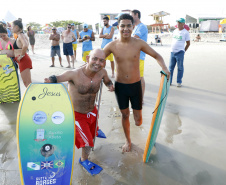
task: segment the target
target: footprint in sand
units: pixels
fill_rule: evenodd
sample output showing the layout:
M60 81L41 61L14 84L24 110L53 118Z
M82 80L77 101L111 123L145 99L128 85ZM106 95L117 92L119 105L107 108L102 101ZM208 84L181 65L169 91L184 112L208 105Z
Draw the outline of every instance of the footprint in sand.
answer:
M166 122L164 130L166 134L166 138L165 139L166 142L172 144L174 140L174 136L182 133L182 130L180 128L182 125L182 123L178 113L167 113L165 116L165 122L164 120L165 124Z

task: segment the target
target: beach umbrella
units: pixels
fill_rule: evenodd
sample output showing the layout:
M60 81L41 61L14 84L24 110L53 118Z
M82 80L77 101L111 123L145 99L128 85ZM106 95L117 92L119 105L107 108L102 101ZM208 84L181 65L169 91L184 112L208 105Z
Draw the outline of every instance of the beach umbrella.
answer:
M190 30L189 26L185 24L184 23L184 27L188 32ZM177 28L177 25L174 26Z
M42 31L46 34L47 34L50 33L48 34L52 33L52 28L50 27L46 27L42 28Z
M57 31L60 35L65 29L63 27L57 27Z
M221 21L220 19L220 24L226 24L226 19L222 19Z

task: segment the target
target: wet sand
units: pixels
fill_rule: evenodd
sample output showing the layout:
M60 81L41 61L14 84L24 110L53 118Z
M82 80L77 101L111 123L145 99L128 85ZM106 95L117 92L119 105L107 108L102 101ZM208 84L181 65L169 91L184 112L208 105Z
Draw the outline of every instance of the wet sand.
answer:
M121 116L117 104L114 93L108 92L106 87L103 88L99 125L106 135L108 139L103 139L97 138L94 152L91 153L90 160L104 168L100 174L93 177L88 173L79 165L78 161L82 151L76 149L75 154L75 160L73 176L73 185L77 184L112 185L126 184L133 185L146 185L150 184L155 185L224 185L226 180L226 142L226 72L225 53L226 43L208 43L204 42L196 43L192 42L188 51L185 55L185 70L182 88L176 88L176 69L174 74L173 85L171 86L165 110L154 150L153 150L148 163L144 164L142 160L143 153L149 129L157 95L160 81L160 68L155 60L148 56L145 63L145 72L146 90L144 99L143 114L143 123L139 128L134 124L132 112L130 116L131 126L131 137L133 144L131 152L122 154L121 147L125 141L124 133L121 124ZM18 165L16 142L16 118L18 103L0 105L0 185L19 185L20 181ZM50 69L51 61L49 55L51 50L45 49L37 49L35 55L30 55L33 62L32 78L33 82L43 82L43 78L55 74L59 74L68 69L61 68L57 58L55 63L57 67ZM165 45L163 40L163 46L151 46L162 55L167 65L169 64L170 50L170 45ZM78 46L77 59L76 67L82 65L81 54L81 45ZM110 76L111 75L110 64L108 60L106 68ZM25 89L21 80L21 87L22 95ZM65 58L63 55L63 65L68 66ZM98 44L93 46L97 48Z

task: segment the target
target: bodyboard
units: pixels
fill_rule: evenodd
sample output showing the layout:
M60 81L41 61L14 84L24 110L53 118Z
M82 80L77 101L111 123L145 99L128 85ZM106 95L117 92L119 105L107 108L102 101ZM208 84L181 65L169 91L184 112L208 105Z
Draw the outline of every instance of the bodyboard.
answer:
M164 75L162 75L160 83L160 86L157 98L153 115L149 132L143 156L143 162L148 162L151 152L156 140L161 122L165 106L169 90L170 84L168 80L167 79L166 74L162 71L160 72Z
M75 129L74 112L73 105L67 90L63 84L58 84L54 83L48 84L37 84L31 83L24 94L19 106L17 118L17 139L18 157L21 181L21 185L41 185L45 184L64 185L70 185L72 181L73 166L74 160Z
M3 54L5 55L0 55L0 103L9 103L16 102L20 101L20 88L18 75L16 66L15 65L11 58L7 57L7 55Z

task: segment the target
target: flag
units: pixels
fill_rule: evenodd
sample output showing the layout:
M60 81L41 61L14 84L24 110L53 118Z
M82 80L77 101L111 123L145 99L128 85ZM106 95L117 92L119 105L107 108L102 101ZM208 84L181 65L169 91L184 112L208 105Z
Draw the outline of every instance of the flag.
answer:
M40 170L40 162L28 162L27 165L27 171Z
M42 161L41 164L41 168L42 170L45 169L53 168L53 161Z
M60 168L65 167L65 160L54 160L54 168Z

